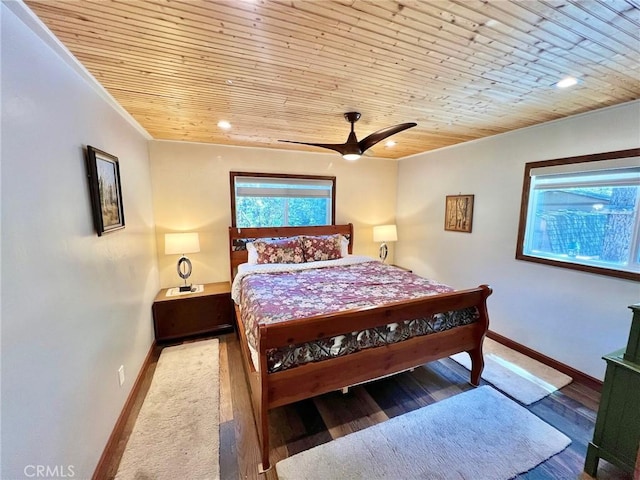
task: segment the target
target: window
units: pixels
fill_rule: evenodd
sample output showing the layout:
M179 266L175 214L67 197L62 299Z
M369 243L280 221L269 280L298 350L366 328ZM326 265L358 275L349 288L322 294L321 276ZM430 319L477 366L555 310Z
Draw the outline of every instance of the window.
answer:
M243 227L310 226L335 224L335 177L231 172L231 191L232 227Z
M640 149L629 150L526 164L516 258L541 263L635 280L640 280Z

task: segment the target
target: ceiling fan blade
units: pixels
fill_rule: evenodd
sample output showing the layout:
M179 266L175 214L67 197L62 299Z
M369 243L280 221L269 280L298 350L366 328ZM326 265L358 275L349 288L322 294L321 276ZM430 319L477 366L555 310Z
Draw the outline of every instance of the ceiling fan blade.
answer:
M411 128L417 125L417 123L411 122L396 125L379 130L369 135L360 141L359 144L361 151L363 152L365 151L386 138L409 128Z
M278 140L282 142L305 145L328 149L338 152L347 160L357 160L368 149L379 142L390 136L417 125L415 122L399 124L376 131L362 140L358 142L354 129L354 124L360 117L360 113L356 112L348 112L344 114L345 118L351 125L351 130L346 142L343 144L333 144L304 142L285 140Z
M299 144L312 146L329 149L339 152L341 154L345 154L345 144L331 144L315 143L303 142L284 140L277 140L281 142Z

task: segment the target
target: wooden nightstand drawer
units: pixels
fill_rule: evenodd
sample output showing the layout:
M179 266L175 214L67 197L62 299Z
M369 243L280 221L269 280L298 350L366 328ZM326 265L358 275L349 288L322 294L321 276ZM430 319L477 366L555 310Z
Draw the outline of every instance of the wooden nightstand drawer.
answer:
M204 291L200 293L192 293L170 297L166 297L167 289L160 290L152 307L156 340L160 342L198 335L226 331L233 329L233 306L230 294L230 286L229 281L204 285Z

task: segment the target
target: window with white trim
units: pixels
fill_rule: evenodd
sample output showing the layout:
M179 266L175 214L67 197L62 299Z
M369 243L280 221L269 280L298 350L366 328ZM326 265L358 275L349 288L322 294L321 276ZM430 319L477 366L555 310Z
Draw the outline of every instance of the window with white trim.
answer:
M630 150L526 164L520 225L516 258L531 261L636 280L640 280L640 149Z
M231 172L231 186L232 226L241 228L256 227L301 226L330 225L334 223L335 209L335 177Z

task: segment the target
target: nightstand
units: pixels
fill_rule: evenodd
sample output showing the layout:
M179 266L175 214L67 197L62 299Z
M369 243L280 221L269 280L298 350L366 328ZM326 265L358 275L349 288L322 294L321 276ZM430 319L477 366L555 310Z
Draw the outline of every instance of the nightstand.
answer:
M155 298L152 308L156 341L161 342L179 339L199 335L233 330L234 318L231 290L229 281L216 283L205 284L202 292L167 296L168 289L162 289Z

